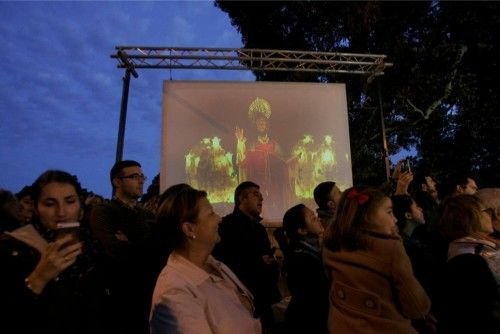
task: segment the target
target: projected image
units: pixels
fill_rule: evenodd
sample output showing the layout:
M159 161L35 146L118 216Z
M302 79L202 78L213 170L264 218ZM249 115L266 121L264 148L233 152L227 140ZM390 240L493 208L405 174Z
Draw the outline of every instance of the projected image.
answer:
M247 146L247 138L243 127L236 126L236 163L238 166L238 181L242 182L246 180L251 180L260 185L260 189L265 199L265 209L270 211L283 210L286 206L290 197L291 183L288 171L288 163L278 142L270 136L270 119L272 112L270 103L262 98L258 97L249 105L248 117L255 126L255 130L256 134L253 139L249 141Z
M175 183L186 182L199 189L204 189L219 213L226 214L233 210L234 190L239 183L248 180L258 183L264 197L263 216L270 221L280 221L285 211L291 206L301 202L313 206L313 189L317 184L326 180L335 180L342 189L350 186L352 181L344 85L263 83L166 82L165 86L162 152L161 186L162 190Z
M294 193L297 198L304 199L313 199L313 191L316 185L326 180L335 180L337 174L336 169L337 165L335 155L334 142L331 135L325 135L320 143L316 143L312 135L304 135L303 139L294 147L292 154L293 157L290 172L290 178L293 182Z
M203 189L207 191L209 196L209 200L214 203L229 202L233 201L233 194L234 190L238 184L238 178L232 164L233 154L224 150L220 144L220 138L215 137L211 138L202 138L199 143L190 149L185 156L186 182L198 189Z

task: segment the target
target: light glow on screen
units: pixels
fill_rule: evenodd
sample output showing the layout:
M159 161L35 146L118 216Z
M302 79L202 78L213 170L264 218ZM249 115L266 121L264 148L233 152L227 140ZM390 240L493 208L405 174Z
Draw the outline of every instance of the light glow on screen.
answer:
M342 190L352 185L352 177L345 86L341 84L247 82L164 81L160 185L161 191L176 183L187 183L198 189L206 190L210 201L221 216L233 211L234 190L240 182L248 180L259 184L264 197L263 216L268 221L281 221L285 210L298 203L303 203L314 209L313 190L318 183L333 179Z

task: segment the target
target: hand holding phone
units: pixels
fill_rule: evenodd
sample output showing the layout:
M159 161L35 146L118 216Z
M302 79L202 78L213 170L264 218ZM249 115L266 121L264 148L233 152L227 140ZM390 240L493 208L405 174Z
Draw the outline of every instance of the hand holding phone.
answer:
M401 165L401 172L412 172L411 167L411 163L410 159L407 159L403 161Z
M28 276L28 281L33 291L38 294L42 292L48 282L55 278L67 268L75 263L78 255L82 253L82 242L79 242L78 236L78 232L80 224L78 222L74 223L63 223L56 228L56 237L54 241L49 243L47 247L42 252L40 259L32 273Z

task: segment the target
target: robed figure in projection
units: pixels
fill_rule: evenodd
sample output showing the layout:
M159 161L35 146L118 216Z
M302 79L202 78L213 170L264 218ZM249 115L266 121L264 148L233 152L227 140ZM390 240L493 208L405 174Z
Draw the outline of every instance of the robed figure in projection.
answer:
M248 117L255 125L257 133L256 139L247 146L247 139L242 128L236 127L237 151L236 158L236 162L238 166L238 176L239 182L250 180L260 185L260 189L265 199L263 211L264 215L274 214L274 215L282 213L287 207L287 200L290 195L290 188L288 174L288 169L281 149L278 143L269 136L269 120L272 114L270 102L262 98L258 97L249 105Z

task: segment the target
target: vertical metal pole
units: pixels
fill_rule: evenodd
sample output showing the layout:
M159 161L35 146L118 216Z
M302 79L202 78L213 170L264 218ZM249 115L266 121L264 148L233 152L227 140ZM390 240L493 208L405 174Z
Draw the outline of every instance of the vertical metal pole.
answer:
M127 112L128 98L129 89L130 81L130 71L131 70L127 69L123 78L123 85L121 107L118 134L116 154L116 158L115 162L121 161L123 156L123 152L125 129Z
M383 108L381 89L381 77L379 77L377 81L378 94L379 104L381 123L382 134L383 146L383 154L385 163L386 175L386 179L389 180L390 178L390 166L389 159L388 142L387 142L385 126Z

